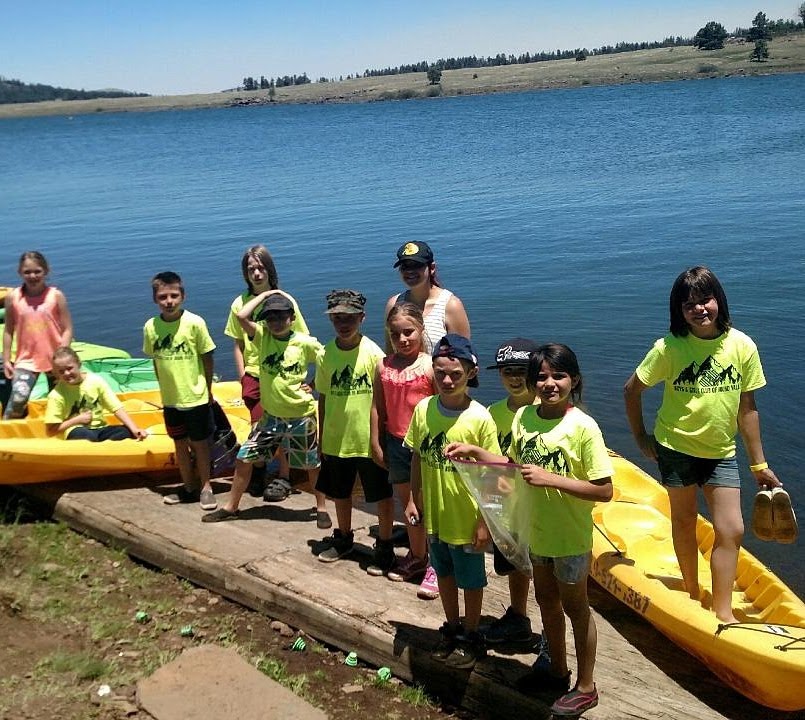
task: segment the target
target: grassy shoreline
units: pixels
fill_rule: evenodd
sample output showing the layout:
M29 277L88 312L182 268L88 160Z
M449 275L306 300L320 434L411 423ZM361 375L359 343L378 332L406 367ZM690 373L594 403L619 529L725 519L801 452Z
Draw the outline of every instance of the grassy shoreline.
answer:
M430 86L424 72L277 88L273 103L269 103L268 91L232 91L219 93L26 103L0 105L0 119L53 115L73 115L103 112L134 112L228 107L240 105L332 103L369 102L443 96L455 96L636 83L805 72L805 33L777 38L769 44L771 59L762 63L749 61L752 43L733 43L721 50L704 52L690 47L663 48L589 57L586 61L560 60L520 65L443 71L440 86Z

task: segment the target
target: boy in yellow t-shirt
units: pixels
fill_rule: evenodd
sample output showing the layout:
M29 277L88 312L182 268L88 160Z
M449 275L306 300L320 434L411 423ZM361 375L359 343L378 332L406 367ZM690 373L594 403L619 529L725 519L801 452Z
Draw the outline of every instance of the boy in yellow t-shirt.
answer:
M163 497L166 504L193 502L199 500L203 510L214 510L217 506L210 480L210 460L209 439L214 429L210 404L212 400L213 354L215 347L203 318L184 309L185 291L180 275L168 271L157 274L151 281L153 298L161 313L146 322L143 331L143 353L152 357L159 384L167 433L173 439L183 487L177 492ZM195 486L193 456L201 486L200 495Z
M216 522L237 519L240 500L250 481L252 464L270 459L281 446L288 458L290 468L305 471L307 479L302 487L316 495L315 519L320 527L330 523L323 495L314 491L313 487L319 464L315 400L306 381L309 373L322 347L315 337L292 331L295 314L293 304L289 296L279 290L268 290L252 298L238 311L237 316L248 336L258 349L260 400L264 412L260 421L253 426L249 436L238 452L232 486L226 504L218 510L203 517L202 522ZM265 489L264 500L271 502L283 501L291 493L291 486L288 480L277 478ZM254 322L251 318L257 307L261 307Z
M429 539L430 561L436 573L446 621L440 628L441 639L431 656L455 668L471 669L477 660L485 655L484 642L478 631L486 576L483 551L489 540L489 533L474 499L458 475L452 463L443 453L449 443L469 443L499 454L496 426L488 410L467 395L467 387L477 387L477 359L467 338L450 332L436 344L432 354L434 377L438 395L424 399L417 404L404 442L413 452L411 475L412 493L404 515L412 525L424 521ZM458 589L464 590L465 611L463 625L460 619Z
M497 427L497 436L502 455L508 455L512 439L512 425L516 411L520 408L535 403L536 390L528 387L526 380L530 355L539 347L533 340L521 338L515 338L500 345L496 353L495 363L486 369L497 369L502 384L507 392L507 396L487 407ZM529 642L532 638L531 622L526 611L531 578L509 562L493 541L494 567L497 574L507 577L511 603L504 615L482 630L486 641L490 644Z
M394 556L391 536L393 517L393 490L388 478L388 471L373 462L370 438L370 421L373 393L373 383L377 367L384 355L380 347L361 333L361 325L365 317L365 296L353 290L335 290L327 295L327 313L337 335L325 347L317 362L315 383L319 396L319 417L322 457L322 465L316 488L335 500L337 523L329 546L317 556L321 562L333 562L352 552L354 539L351 527L352 495L356 474L360 477L366 501L378 504L379 532L371 574L381 575L392 567Z

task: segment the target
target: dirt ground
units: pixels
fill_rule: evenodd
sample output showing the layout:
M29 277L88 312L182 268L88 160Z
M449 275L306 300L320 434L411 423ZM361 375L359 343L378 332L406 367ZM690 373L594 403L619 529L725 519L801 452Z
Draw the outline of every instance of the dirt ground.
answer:
M471 717L468 713L441 706L417 687L409 687L393 678L388 682L378 681L376 669L359 662L357 669L344 664L344 653L331 650L307 636L304 652L290 649L300 634L292 628L230 602L163 571L140 564L119 551L44 519L18 496L0 489L0 586L0 666L0 720L40 718L116 720L122 718L146 720L149 716L136 707L136 682L179 655L183 649L198 643L213 643L234 648L254 666L320 707L334 720L352 720L356 717L393 720L436 720Z

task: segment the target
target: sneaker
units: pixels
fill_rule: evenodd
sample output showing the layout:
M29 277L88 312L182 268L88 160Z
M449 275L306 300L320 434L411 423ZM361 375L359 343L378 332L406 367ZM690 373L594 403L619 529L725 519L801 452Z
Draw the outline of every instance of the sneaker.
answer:
M289 480L282 478L276 478L267 485L263 493L263 500L266 502L281 502L288 498L292 490Z
M367 567L367 573L372 576L381 576L385 574L394 566L396 558L392 540L384 540L378 539L375 544L373 563Z
M415 580L424 575L428 567L427 559L423 558L415 558L410 551L403 559L398 561L396 564L387 574L388 579L395 582L399 582Z
M588 710L593 708L598 705L599 696L595 687L589 692L581 692L577 688L559 698L551 707L551 712L554 716L563 717L577 717Z
M460 623L456 626L451 625L446 621L439 629L440 639L433 651L431 653L431 658L438 661L445 661L453 652L457 644L459 634L463 634L463 627Z
M202 490L200 494L200 506L202 510L209 511L215 510L217 507L217 503L213 491L211 490Z
M194 503L199 501L200 495L198 490L190 490L183 486L175 492L167 495L163 497L163 503L168 505L185 504Z
M328 529L332 527L332 521L330 516L327 511L322 511L316 510L315 514L317 526L318 529Z
M531 622L529 618L518 613L510 606L506 611L503 616L495 620L483 634L487 643L492 644L523 642L531 641L532 635Z
M455 646L452 651L445 659L445 664L450 667L458 669L471 669L475 666L476 662L486 656L486 651L483 637L477 632L471 632L465 635L457 637Z
M354 535L352 531L348 533L343 533L340 529L335 529L329 546L318 555L318 560L327 563L334 562L352 552L354 545Z
M439 595L438 579L434 569L428 564L424 577L417 591L417 596L421 599L437 599Z
M233 520L237 519L240 516L237 510L233 511L223 508L217 508L219 509L207 513L201 517L201 521L207 523L212 523Z

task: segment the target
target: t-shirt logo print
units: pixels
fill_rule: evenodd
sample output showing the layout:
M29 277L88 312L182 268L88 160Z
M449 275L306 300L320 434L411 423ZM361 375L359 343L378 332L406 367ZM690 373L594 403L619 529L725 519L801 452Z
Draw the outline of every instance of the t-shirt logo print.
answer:
M268 374L272 376L289 377L302 373L304 369L299 361L285 367L282 363L283 357L283 353L274 353L266 356L262 364L267 370Z
M558 448L551 450L547 447L540 436L529 438L523 445L520 454L522 464L531 464L538 465L551 472L558 475L565 476L569 476L569 465L561 449Z
M163 357L168 356L179 356L191 354L191 350L185 340L175 345L173 343L174 337L169 333L159 340L159 337L154 345L154 349L156 353Z
M364 372L356 375L352 366L346 366L340 372L336 370L331 374L330 383L330 390L333 395L351 395L372 393L372 384L368 373Z
M512 434L510 430L508 433L498 433L498 441L502 454L507 455L510 448L512 439Z
M732 364L724 368L713 356L709 356L699 365L694 361L689 366L682 370L673 382L674 390L678 392L701 394L740 390L742 378L741 374Z
M452 463L444 454L444 449L448 443L447 436L443 431L432 437L429 434L424 437L419 448L419 453L422 460L429 466L435 468L439 468L446 471L455 472L455 469Z

